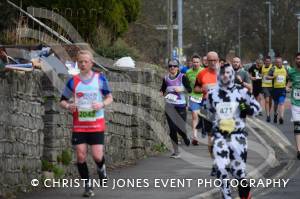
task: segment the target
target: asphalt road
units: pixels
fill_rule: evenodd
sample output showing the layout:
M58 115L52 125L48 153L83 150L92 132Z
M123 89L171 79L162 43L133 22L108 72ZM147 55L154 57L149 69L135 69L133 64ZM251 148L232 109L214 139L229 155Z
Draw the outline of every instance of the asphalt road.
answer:
M300 197L300 160L298 160L290 173L290 176L285 177L291 179L286 188L280 188L274 189L270 192L264 195L265 196L261 196L258 198L265 199L286 199L284 198L292 199L299 199ZM291 121L291 116L290 105L288 101L286 104L286 110L285 114L284 123L283 125L275 124L274 125L273 120L270 124L279 129L286 138L288 140L296 147L295 142L293 130L293 125ZM293 157L292 158L296 159L296 151L295 154L291 156ZM264 117L261 118L265 119Z
M128 199L136 198L151 199L155 198L172 199L220 198L219 194L203 195L212 191L216 187L210 186L199 185L199 180L207 180L214 179L210 176L211 164L211 160L207 152L206 140L202 139L203 143L198 146L192 146L188 147L181 145L181 159L169 159L169 152L153 157L138 161L136 165L125 168L116 169L109 172L110 181L106 187L95 188L96 198L100 198L115 199L115 198ZM291 199L298 199L300 195L300 161L296 161L296 163L293 167L292 171L288 171L288 176L282 176L290 180L286 188L267 189L261 191L258 195L254 193L254 198L269 199L269 198L282 199L288 198ZM248 137L249 143L249 147L247 167L248 173L255 171L266 161L272 151L266 146L270 141L265 139L265 144L258 139L254 131ZM23 199L38 199L42 198L49 199L81 198L83 188L59 187L61 188L43 188L42 190L20 195L16 198ZM276 125L271 122L272 128L279 128L290 142L294 145L293 128L290 118L290 111L287 111L284 125ZM119 181L119 187L114 188L113 181ZM131 184L129 183L123 187L124 180L131 180ZM256 134L263 134L257 130ZM255 128L252 129L259 129L259 124ZM264 116L258 119L264 120ZM140 178L140 184L136 181ZM290 157L295 159L295 155ZM181 184L177 181L181 179ZM278 173L282 172L278 169ZM236 196L236 191L233 195Z

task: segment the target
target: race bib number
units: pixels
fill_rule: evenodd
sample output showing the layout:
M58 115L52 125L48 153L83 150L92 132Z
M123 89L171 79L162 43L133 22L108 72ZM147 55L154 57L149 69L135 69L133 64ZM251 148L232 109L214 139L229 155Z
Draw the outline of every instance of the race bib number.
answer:
M223 132L229 133L229 134L235 130L235 121L232 119L221 119L219 122L219 129Z
M191 101L197 103L201 103L202 102L202 98L196 98L192 96L190 98Z
M215 89L216 85L217 84L207 84L206 87L207 91L210 92L214 89Z
M79 111L79 121L96 121L96 111L94 110L87 111L89 110L85 111Z
M166 95L165 98L166 99L170 101L175 102L178 100L178 96L174 94L170 93Z
M75 97L75 102L79 110L84 110L88 109L92 110L92 106L93 102L97 102L97 97L98 92L92 91L79 91L81 92L76 92Z
M277 75L276 81L279 83L284 83L285 79L285 76L279 75L278 77Z
M272 83L272 80L267 79L267 76L264 76L263 79L263 83Z
M294 89L293 91L293 95L294 99L299 100L300 100L300 89Z
M216 107L216 110L218 118L222 120L223 119L231 119L233 118L238 106L238 103L236 102L221 102L223 103L218 103Z
M260 74L259 71L255 71L255 75L256 79L262 79Z

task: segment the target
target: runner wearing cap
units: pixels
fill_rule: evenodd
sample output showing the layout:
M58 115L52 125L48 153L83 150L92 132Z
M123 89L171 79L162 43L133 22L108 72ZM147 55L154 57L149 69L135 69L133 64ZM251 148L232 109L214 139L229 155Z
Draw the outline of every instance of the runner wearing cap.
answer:
M185 88L189 94L192 90L189 84L188 80L184 74L180 73L179 68L179 64L177 60L170 60L168 63L169 70L167 75L163 79L161 89L160 88L161 96L165 96L165 110L170 132L170 136L173 148L173 152L170 157L173 158L180 158L180 155L178 147L178 141L177 132L183 139L185 144L188 146L190 145L190 141L186 133L186 119L187 115L186 110L186 101L184 92Z

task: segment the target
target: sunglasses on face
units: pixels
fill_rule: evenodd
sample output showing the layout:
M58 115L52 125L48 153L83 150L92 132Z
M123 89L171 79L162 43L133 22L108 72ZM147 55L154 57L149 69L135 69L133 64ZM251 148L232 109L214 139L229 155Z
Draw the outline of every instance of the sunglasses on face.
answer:
M169 68L175 67L179 67L176 65L168 65Z

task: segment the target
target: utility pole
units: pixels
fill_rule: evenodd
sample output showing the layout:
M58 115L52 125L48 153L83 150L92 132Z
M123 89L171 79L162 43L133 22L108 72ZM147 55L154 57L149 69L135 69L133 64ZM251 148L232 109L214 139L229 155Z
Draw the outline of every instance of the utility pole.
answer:
M298 51L296 52L300 52L300 12L296 14L295 14L297 18L298 22Z
M238 15L238 57L241 58L241 10L239 6Z
M271 1L267 1L266 3L268 6L268 36L269 40L268 42L269 52L269 56L271 56L272 48L272 6Z
M173 43L173 0L167 0L168 4L167 3L168 15L168 24L167 22L168 28L168 53L169 59L172 59Z
M178 26L177 24L173 25L173 0L166 0L167 2L167 24L164 24L154 25L157 31L158 30L167 31L167 57L168 59L172 59L173 55L172 56L173 52L173 32L174 30L178 30ZM179 34L179 31L178 32Z
M181 0L177 0L178 6L177 10L178 10L178 40L178 51L179 61L182 61L183 51L183 1Z

